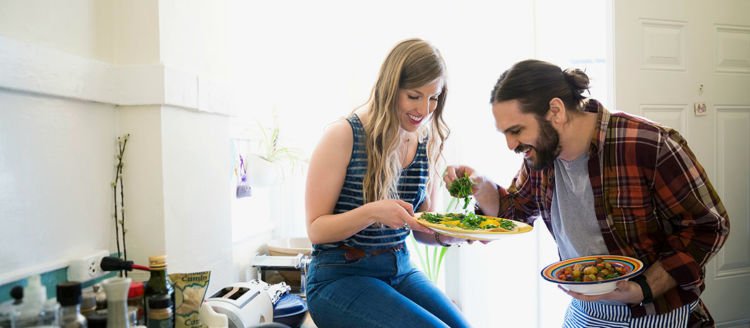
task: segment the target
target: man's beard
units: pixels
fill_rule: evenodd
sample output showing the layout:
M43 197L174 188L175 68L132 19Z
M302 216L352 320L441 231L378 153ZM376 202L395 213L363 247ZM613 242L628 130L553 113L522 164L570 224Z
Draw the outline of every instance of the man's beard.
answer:
M525 158L526 163L533 169L540 170L551 166L560 153L561 151L559 144L559 134L549 122L543 118L537 117L537 121L540 129L539 137L537 139L537 146L533 147L529 145L521 144L515 148L515 152L521 153L525 152L528 148L533 148L535 151L535 156Z

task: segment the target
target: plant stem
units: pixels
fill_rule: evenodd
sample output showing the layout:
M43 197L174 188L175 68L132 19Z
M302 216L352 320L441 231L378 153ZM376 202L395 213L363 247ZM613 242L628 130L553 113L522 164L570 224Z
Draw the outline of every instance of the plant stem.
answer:
M427 260L426 258L426 254L423 255L420 244L417 242L413 235L409 235L409 240L413 248L417 254L418 259L419 257L421 267L425 270L428 270Z
M129 133L124 136L117 138L117 146L118 146L116 171L115 180L112 185L113 190L114 215L116 234L117 257L127 260L126 236L125 221L124 188L124 184L122 175L124 164L123 162L125 149L129 137ZM120 203L118 209L118 203L117 194L118 184L120 191ZM119 275L127 277L127 271L121 270ZM121 238L122 240L122 249L121 246Z
M118 216L117 193L117 186L119 174L116 173L116 180L112 183L114 203L114 214L113 216L115 225L116 233L117 258L121 258L121 253L119 237L119 227ZM118 166L115 172L119 172L119 164Z
M121 207L120 205L121 215L122 233L122 237L123 251L124 259L127 260L128 258L127 254L126 239L125 216L124 193L124 184L122 176L123 166L122 161L124 157L125 150L129 137L128 133L123 139L120 150L120 167L118 175L119 179L120 191L120 199ZM128 272L124 270L124 276L127 277L128 276Z

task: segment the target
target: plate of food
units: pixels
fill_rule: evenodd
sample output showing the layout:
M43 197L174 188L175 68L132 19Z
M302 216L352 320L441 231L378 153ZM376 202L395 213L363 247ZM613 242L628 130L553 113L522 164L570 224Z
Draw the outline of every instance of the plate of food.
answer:
M477 215L473 213L464 214L458 213L442 213L423 212L415 214L418 222L436 232L454 237L475 240L484 240L486 241L499 239L506 235L523 233L531 231L533 227L525 223L507 219L481 215Z
M608 293L614 290L618 281L635 277L645 269L642 261L631 257L615 255L594 255L573 258L553 263L545 267L541 272L542 277L546 280L558 284L565 289L587 295L596 295Z

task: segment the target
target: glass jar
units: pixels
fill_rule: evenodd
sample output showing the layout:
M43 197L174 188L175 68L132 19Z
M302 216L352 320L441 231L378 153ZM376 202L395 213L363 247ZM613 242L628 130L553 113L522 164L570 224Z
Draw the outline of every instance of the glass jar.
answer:
M81 293L81 284L78 282L64 282L56 286L57 299L61 306L60 310L59 321L60 327L67 328L83 328L87 327L87 319L80 313Z
M142 325L146 323L144 317L145 313L144 308L144 286L143 282L132 282L128 294L128 298L127 302L129 307L134 307L136 310L135 325Z

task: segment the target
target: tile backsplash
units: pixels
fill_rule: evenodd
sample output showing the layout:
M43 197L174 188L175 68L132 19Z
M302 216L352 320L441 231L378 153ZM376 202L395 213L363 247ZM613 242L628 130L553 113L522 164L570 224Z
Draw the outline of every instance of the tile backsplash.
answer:
M46 286L47 299L56 297L56 285L67 280L67 268L68 267L46 272L40 274L42 285ZM26 278L11 282L6 284L0 285L0 303L1 303L11 300L10 292L13 287L18 285L26 287L27 283L27 279ZM89 287L106 279L116 276L117 272L110 272L100 277L83 283L84 288Z

